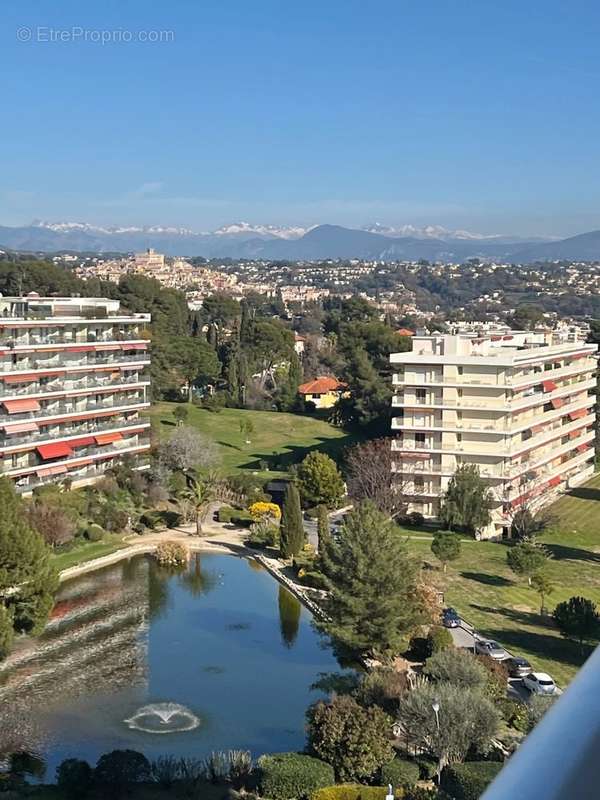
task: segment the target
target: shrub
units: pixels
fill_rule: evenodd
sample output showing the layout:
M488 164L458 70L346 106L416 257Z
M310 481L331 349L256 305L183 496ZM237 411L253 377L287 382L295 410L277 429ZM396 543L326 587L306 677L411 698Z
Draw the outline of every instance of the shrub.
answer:
M453 647L453 639L449 630L441 626L436 626L430 630L427 636L427 646L431 656L432 655Z
M415 785L414 786L408 787L404 789L403 800L441 800L441 797L437 789L426 788L426 787Z
M301 584L310 588L321 590L326 590L328 587L323 575L319 572L310 570L306 572L303 568L298 571L297 578Z
M250 526L250 534L248 540L249 545L256 548L275 547L279 546L280 536L279 527L269 523L265 520L255 523Z
M173 756L161 756L150 763L150 775L151 779L165 789L170 789L179 778L181 773L179 760Z
M416 758L416 762L419 768L420 775L420 779L426 781L432 780L437 774L438 764L436 760L430 757L423 755Z
M96 784L113 792L111 796L118 796L130 785L148 780L151 774L150 764L143 754L132 750L115 750L101 756L97 763L94 775Z
M155 553L155 557L161 566L176 567L184 566L188 563L189 557L189 552L186 546L180 542L166 541L158 543Z
M152 511L147 511L140 516L140 523L150 530L155 530L160 527L164 527L164 523L159 513Z
M339 784L320 789L313 794L312 800L385 800L387 793L387 787L379 786L367 786L359 784ZM404 797L403 789L395 789L394 795L397 800Z
M490 699L495 701L506 697L506 686L509 675L506 666L501 662L494 659L487 655L477 656L479 662L483 665L486 670L488 678L487 682L486 693Z
M268 502L259 501L252 503L248 510L248 511L254 521L257 522L265 518L271 517L277 520L281 518L281 509L276 503Z
M72 758L61 762L56 771L56 781L59 788L65 797L74 799L84 797L90 790L92 783L92 770L90 766L86 761Z
M482 664L470 652L460 649L448 649L439 652L428 658L424 670L425 675L431 680L437 683L449 683L455 686L467 688L484 688L488 680L488 674ZM506 695L506 681L503 691Z
M413 526L422 526L425 521L423 514L415 511L408 514L406 519L409 524Z
M218 509L217 516L218 521L221 523L227 524L232 522L232 516L236 513L236 509L229 506L223 506Z
M468 762L461 764L455 764L445 767L442 773L441 788L456 800L478 800L503 766L501 762L485 761L483 762Z
M100 541L104 536L105 532L101 526L95 523L91 523L85 531L85 537L88 541L95 542Z
M214 751L204 760L204 765L206 777L213 783L217 783L224 782L228 776L229 772L229 762L227 754L222 751Z
M235 510L231 517L231 523L236 526L241 527L248 528L252 525L254 521L251 516L249 512L242 510Z
M258 760L260 789L262 796L277 800L288 800L292 798L299 800L311 798L316 790L334 783L335 778L333 768L325 762L307 755L295 753L283 753L263 756Z
M381 782L385 785L390 784L395 787L415 784L419 779L420 770L416 762L397 757L381 768Z
M234 787L239 788L246 786L252 773L253 767L252 757L250 751L238 750L230 750L228 753L228 760L229 764L228 777Z

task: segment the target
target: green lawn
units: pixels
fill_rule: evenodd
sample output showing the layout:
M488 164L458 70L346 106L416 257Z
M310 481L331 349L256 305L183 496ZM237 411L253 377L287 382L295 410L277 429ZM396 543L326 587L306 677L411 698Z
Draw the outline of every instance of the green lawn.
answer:
M264 472L264 461L269 467L265 476L285 473L293 463L300 462L311 449L322 449L336 459L344 448L357 441L357 437L320 419L309 416L278 412L225 409L217 413L188 405L189 415L185 424L194 427L211 438L219 447L224 471L229 472L245 469ZM150 412L154 428L161 436L168 435L174 428L175 423L172 413L177 404L164 402L154 405ZM249 437L252 444L245 444L245 437L239 432L240 419L250 419L254 427L254 433Z
M53 554L52 559L53 564L58 571L60 571L100 557L108 555L120 549L129 546L123 540L122 536L114 534L106 534L100 542L91 542L83 541L76 544L70 549L66 551Z
M511 651L528 657L535 667L548 672L563 686L571 679L584 660L577 646L559 636L551 620L539 614L539 595L511 572L506 563L507 544L486 542L463 542L460 558L449 567L447 575L443 575L430 549L430 541L411 538L411 548L422 554L437 583L444 589L446 603L455 607L480 633L497 639ZM560 498L552 507L558 522L538 539L553 554L547 570L556 587L551 597L546 599L546 606L552 609L557 603L574 595L583 595L600 604L600 474L585 485Z

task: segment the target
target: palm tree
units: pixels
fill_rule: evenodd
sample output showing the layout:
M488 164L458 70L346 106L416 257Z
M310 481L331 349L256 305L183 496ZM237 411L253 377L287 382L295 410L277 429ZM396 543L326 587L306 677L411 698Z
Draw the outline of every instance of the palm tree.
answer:
M206 513L209 504L214 498L214 484L208 479L194 478L184 493L185 498L191 501L195 508L196 520L196 535L202 536L202 523Z

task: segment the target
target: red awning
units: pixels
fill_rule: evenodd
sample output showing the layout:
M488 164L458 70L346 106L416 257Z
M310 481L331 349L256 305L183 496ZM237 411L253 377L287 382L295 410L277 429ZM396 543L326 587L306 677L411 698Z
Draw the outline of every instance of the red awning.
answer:
M34 374L28 374L26 375L10 375L3 378L5 384L16 384L34 382L37 380L37 376Z
M537 434L541 433L545 430L546 426L542 425L535 425L530 428L532 434Z
M62 457L64 458L72 456L73 452L68 443L62 442L58 442L50 444L37 446L37 450L40 456L45 460Z
M91 436L82 437L69 441L68 444L72 447L76 447L93 445L95 442L95 437Z
M586 443L584 443L577 446L576 449L579 453L583 453L589 449L589 445Z
M588 410L586 409L578 409L580 410L573 411L568 414L569 418L573 421L574 420L579 419L588 415Z
M108 444L122 439L123 437L121 433L108 433L106 434L101 434L94 437L97 444L100 445Z
M131 344L127 343L128 344L122 344L121 346L123 350L147 350L147 343L135 343Z
M37 477L46 477L54 475L63 474L69 470L64 466L54 466L52 467L47 467L36 471Z
M34 422L24 422L4 426L5 434L10 435L21 433L39 431L38 425Z
M519 506L528 500L530 496L530 493L524 493L524 494L518 497L510 503L512 508Z
M571 431L569 434L569 439L573 439L577 438L581 435L582 429L576 429L578 430Z
M96 345L95 349L97 350L95 351L112 351L119 350L121 349L121 345L117 344L112 344L108 345Z
M560 398L555 398L550 401L553 408L556 409L560 408L564 404L564 400Z
M38 401L34 399L17 399L13 400L4 400L2 403L9 414L39 411L41 407Z
M560 476L556 476L549 481L547 485L549 488L553 488L557 486L562 482L562 478Z
M550 392L555 390L558 388L556 383L555 382L550 380L547 380L542 382L543 391L546 392Z

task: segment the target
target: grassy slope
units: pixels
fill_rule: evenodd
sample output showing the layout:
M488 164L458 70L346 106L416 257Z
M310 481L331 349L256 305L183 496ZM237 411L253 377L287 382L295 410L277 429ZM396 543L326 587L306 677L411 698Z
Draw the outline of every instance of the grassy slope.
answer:
M310 449L322 449L336 459L344 448L356 441L356 437L322 420L311 417L279 412L226 409L216 413L188 405L189 416L185 424L194 427L214 440L220 449L223 467L226 472L248 469L259 472L261 460L269 463L269 474L283 474L294 463L301 461ZM175 403L159 403L153 407L151 413L155 430L162 436L173 430L174 422L172 414ZM251 419L255 432L250 436L251 444L247 446L239 428L240 419Z
M122 540L122 536L116 535L106 534L101 542L79 542L70 550L53 554L52 559L53 564L58 571L107 555L127 546L127 544Z
M463 541L461 557L449 567L447 575L443 576L430 550L430 541L412 538L411 547L422 554L428 565L435 573L436 580L445 590L445 602L456 607L481 633L498 639L512 651L529 657L535 667L548 671L563 686L572 678L583 660L577 646L561 638L550 620L539 615L540 596L507 568L506 560L507 544ZM546 606L551 609L559 602L577 594L593 599L600 607L600 494L600 474L585 485L560 498L552 508L558 520L551 530L539 539L553 555L546 571L556 587L551 597L546 599Z

